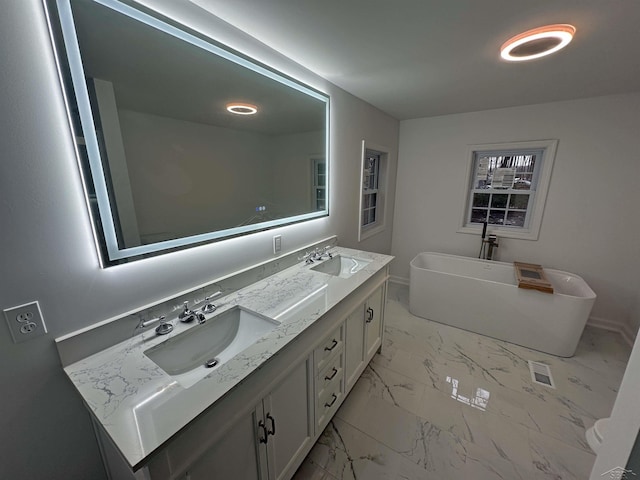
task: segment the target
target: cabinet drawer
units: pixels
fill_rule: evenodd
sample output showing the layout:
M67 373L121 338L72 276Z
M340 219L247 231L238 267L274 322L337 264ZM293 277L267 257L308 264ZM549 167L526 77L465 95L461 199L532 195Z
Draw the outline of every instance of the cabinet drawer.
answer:
M316 391L319 398L323 396L327 388L332 388L332 385L338 381L344 376L343 371L344 371L343 364L344 355L341 353L330 360L318 374L316 380Z
M314 359L316 366L316 372L321 372L332 359L334 354L342 350L343 344L343 326L341 325L333 331L314 351Z
M342 370L329 384L327 388L317 397L316 410L316 422L320 430L324 428L337 409L341 402L344 392L343 388L344 384Z

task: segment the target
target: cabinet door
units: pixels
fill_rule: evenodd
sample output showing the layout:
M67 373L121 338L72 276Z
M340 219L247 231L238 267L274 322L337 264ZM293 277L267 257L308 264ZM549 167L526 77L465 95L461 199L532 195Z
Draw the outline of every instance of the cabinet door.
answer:
M365 307L362 305L349 315L345 321L345 391L348 392L357 380L364 367L365 347L365 322L363 316Z
M273 480L288 478L293 474L306 454L313 438L313 430L311 358L309 357L298 365L263 401L264 409L264 420L269 435L267 443L269 478Z
M256 432L254 428L255 414L251 413L241 420L219 441L210 448L195 462L189 468L188 472L182 477L186 480L202 480L223 479L246 480L260 480L259 471Z
M381 343L384 304L383 301L385 285L383 284L369 297L365 303L365 317L366 359L367 361L372 358Z

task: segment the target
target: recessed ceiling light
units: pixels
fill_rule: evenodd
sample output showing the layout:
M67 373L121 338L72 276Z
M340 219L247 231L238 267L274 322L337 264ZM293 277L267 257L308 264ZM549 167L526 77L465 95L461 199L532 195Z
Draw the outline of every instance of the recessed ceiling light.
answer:
M556 24L536 28L517 35L513 37L503 44L501 48L501 57L506 60L511 61L524 61L539 58L553 53L565 47L572 39L577 29L571 25L565 24Z
M229 112L240 115L252 115L257 113L257 106L250 104L233 102L226 105L226 108Z

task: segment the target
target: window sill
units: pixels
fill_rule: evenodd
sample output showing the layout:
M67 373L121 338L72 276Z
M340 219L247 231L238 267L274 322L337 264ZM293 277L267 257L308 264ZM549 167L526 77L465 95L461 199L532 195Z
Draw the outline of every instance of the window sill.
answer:
M372 227L362 230L362 228L359 232L359 236L358 241L361 242L366 239L375 235L385 230L385 226L384 225L380 225Z

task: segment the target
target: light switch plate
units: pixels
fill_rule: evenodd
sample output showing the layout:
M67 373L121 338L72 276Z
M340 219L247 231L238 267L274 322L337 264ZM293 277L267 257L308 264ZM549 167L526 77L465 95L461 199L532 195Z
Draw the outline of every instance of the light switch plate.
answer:
M281 235L277 235L273 237L273 253L275 254L279 253L282 249L282 239Z
M30 339L44 335L47 331L38 301L34 301L20 306L10 308L3 311L8 325L13 338L14 343L20 343Z

